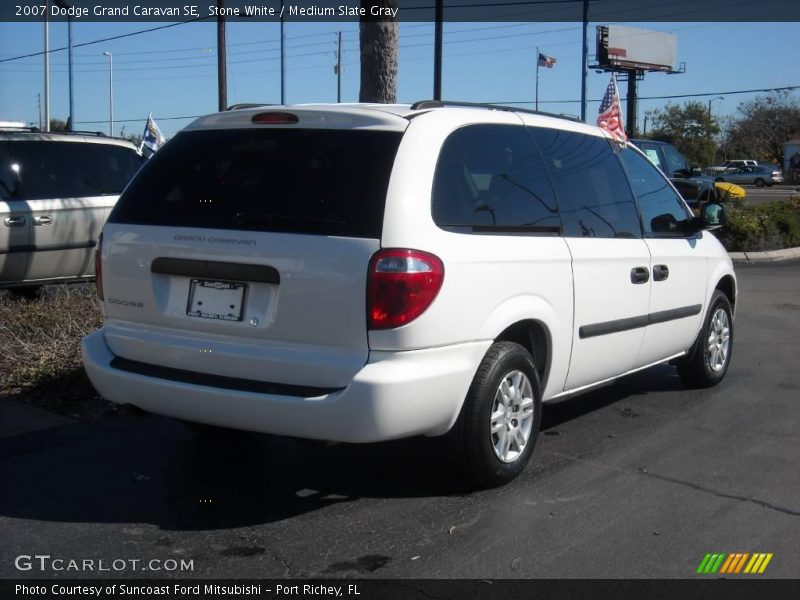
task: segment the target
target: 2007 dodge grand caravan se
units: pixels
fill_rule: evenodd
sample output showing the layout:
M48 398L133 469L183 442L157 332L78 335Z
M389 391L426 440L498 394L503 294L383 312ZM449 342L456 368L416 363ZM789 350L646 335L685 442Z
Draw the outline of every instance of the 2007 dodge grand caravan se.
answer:
M85 368L98 391L109 400L196 422L268 433L347 442L370 442L417 435L447 436L458 462L476 485L502 485L522 471L532 452L541 421L542 402L580 392L657 363L672 361L687 384L710 387L723 379L731 359L736 281L730 258L709 229L722 208L711 204L695 218L665 176L635 147L614 142L604 131L572 120L507 108L426 101L411 105L311 105L238 109L197 119L154 156L127 188L109 217L97 255L97 284L105 315L105 326L82 341Z

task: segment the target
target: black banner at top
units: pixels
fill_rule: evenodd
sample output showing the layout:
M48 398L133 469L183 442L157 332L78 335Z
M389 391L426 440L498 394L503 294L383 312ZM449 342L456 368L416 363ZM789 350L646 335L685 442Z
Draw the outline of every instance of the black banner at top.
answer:
M46 17L53 21L126 22L173 22L213 20L221 16L231 21L299 22L357 21L362 19L395 20L402 22L430 22L435 20L437 0L3 0L0 4L0 21L9 22L41 21ZM800 2L796 0L679 0L668 2L661 0L441 0L443 5L443 20L450 22L559 22L582 21L586 10L589 22L777 22L800 21Z

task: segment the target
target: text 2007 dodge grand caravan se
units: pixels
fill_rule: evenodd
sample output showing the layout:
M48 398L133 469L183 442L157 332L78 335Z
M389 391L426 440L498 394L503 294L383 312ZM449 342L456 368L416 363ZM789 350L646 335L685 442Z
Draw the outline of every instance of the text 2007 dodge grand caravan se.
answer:
M476 485L498 485L515 477L529 460L538 434L542 402L580 392L656 363L672 361L688 385L710 386L723 379L731 359L736 282L730 258L708 231L722 208L711 203L695 218L665 176L635 146L618 144L600 129L566 119L505 108L428 101L411 105L312 105L239 109L198 119L157 152L128 187L110 215L98 250L97 283L105 314L105 326L83 340L84 364L94 386L109 400L196 422L268 433L347 442L370 442L417 435L447 436L458 462Z

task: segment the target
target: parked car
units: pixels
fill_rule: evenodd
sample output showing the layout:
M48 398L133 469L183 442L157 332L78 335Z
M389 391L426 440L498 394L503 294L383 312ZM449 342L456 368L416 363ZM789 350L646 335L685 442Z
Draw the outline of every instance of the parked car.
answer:
M693 170L684 156L671 144L665 142L642 139L632 139L631 142L637 146L670 180L690 206L695 207L702 202L717 201L718 197L713 179Z
M97 238L110 211L122 190L140 166L142 159L131 142L102 136L71 133L48 133L19 128L0 128L0 259L0 288L10 287L30 291L45 283L84 280L94 276L93 256Z
M724 170L730 172L741 168L748 167L755 167L759 166L758 161L751 159L738 159L734 160L728 160L723 162L721 166Z
M82 340L83 362L93 385L108 400L199 423L304 438L364 443L420 435L445 437L468 479L481 487L502 484L520 473L534 450L544 402L583 392L654 364L673 361L687 385L711 386L722 380L730 364L737 282L727 251L706 229L719 225L722 206L709 202L697 218L664 175L635 146L618 144L603 130L575 121L513 108L426 101L410 105L311 105L241 109L200 118L174 137L145 165L114 207L97 248L97 289L106 315L103 328Z
M719 175L715 177L715 182L728 182L738 184L753 184L758 187L771 186L777 183L783 183L783 176L781 170L759 166L755 167L749 166L736 169L730 172Z

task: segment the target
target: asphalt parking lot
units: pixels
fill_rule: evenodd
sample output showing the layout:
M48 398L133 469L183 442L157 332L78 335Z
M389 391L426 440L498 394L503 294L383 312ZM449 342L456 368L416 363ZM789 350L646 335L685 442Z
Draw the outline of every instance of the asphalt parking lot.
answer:
M32 409L0 439L0 577L106 576L110 573L18 572L13 559L22 554L47 554L65 559L192 559L193 572L123 572L129 576L244 577L573 578L691 578L707 552L767 552L775 555L762 577L800 577L800 432L800 262L736 265L740 281L733 361L727 377L716 389L686 392L671 368L659 366L591 394L545 406L543 429L532 463L518 481L499 489L471 493L449 474L436 440L413 440L369 446L329 446L257 435L200 436L176 420L125 413L85 423L51 416Z

